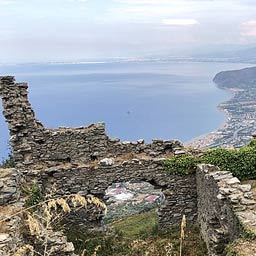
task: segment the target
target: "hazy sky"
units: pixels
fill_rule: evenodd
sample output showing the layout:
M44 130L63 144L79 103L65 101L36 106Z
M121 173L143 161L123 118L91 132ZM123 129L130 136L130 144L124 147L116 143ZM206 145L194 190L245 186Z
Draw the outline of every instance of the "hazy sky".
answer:
M188 49L193 49L210 45L235 44L252 44L256 42L256 0L0 0L0 62L27 61L51 61L72 60L92 58L137 56L167 52L171 54L180 54Z

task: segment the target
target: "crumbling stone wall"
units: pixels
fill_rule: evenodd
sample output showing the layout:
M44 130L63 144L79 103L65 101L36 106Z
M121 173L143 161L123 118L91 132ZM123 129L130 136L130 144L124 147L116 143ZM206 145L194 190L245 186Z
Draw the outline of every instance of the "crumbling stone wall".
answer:
M227 245L242 236L243 233L249 232L250 235L256 235L256 201L254 200L250 185L241 185L239 180L230 173L231 172L222 171L217 167L210 165L199 165L197 172L197 183L198 205L198 221L201 227L201 233L205 242L206 242L210 256L217 256L226 255L225 249ZM248 252L241 255L255 255L255 240L251 242L252 245ZM244 242L240 241L240 246L242 246ZM237 251L235 255L240 255Z
M78 193L85 196L91 194L102 199L107 188L114 183L119 182L134 182L145 181L150 183L157 188L161 188L166 200L160 207L158 211L160 229L169 229L180 224L183 213L187 216L188 222L192 224L196 223L197 217L197 204L196 181L194 174L184 176L178 175L170 175L164 170L163 165L164 159L156 159L147 160L139 159L126 160L114 163L114 159L110 165L106 165L104 161L99 161L98 165L90 166L62 167L54 167L36 172L28 172L26 176L28 180L38 179L39 183L44 191L50 190L55 184L57 196L61 196ZM75 217L81 228L88 228L88 223L82 213L78 222L79 215ZM101 224L101 218L98 218L98 224ZM97 219L93 220L97 225Z
M0 169L0 220L2 220L16 211L19 211L21 208L17 202L20 198L20 191L19 187L20 179L20 172L15 169ZM19 247L23 243L22 237L19 231L20 225L20 216L14 216L6 221L0 223L0 256L9 256L11 251Z
M0 97L1 95L4 110L3 113L8 124L11 137L10 141L13 151L14 158L20 168L33 168L42 169L51 166L55 166L61 163L84 163L93 160L109 156L116 156L129 153L145 153L151 156L159 156L179 150L183 146L177 141L173 141L153 140L153 144L145 144L143 140L132 142L122 142L118 139L111 139L106 135L104 123L99 123L93 124L87 127L50 129L45 128L36 118L33 110L28 100L27 83L15 83L14 77L8 76L6 77L0 77Z
M24 248L24 245L29 245L31 241L28 241L24 235L25 226L24 216L25 218L24 209L25 209L24 202L25 201L22 197L21 188L20 186L23 182L24 177L22 177L21 172L14 168L10 169L0 169L0 256L11 256L15 255L19 249ZM67 241L67 239L62 232L56 232L49 229L49 235L51 238L51 247L53 251L51 255L60 256L76 256L74 253L74 248L73 244ZM32 253L29 253L25 255L32 255ZM19 255L24 255L22 254L16 254Z

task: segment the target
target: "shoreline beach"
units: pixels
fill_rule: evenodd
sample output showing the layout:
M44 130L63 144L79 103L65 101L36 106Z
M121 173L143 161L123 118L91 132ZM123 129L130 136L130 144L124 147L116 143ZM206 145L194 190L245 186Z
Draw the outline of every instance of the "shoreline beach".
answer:
M230 148L238 148L246 144L251 140L252 136L256 131L255 115L256 103L256 92L253 88L246 90L245 89L233 88L228 89L226 88L222 88L216 84L217 88L227 91L232 94L229 100L221 103L217 106L218 110L226 114L226 118L224 122L218 129L206 134L197 137L186 143L185 142L185 146L192 147L198 149L208 149L217 147ZM248 108L242 108L244 104Z

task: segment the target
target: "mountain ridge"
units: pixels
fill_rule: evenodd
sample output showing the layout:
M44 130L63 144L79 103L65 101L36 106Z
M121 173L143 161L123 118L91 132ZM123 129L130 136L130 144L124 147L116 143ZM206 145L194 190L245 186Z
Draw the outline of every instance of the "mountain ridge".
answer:
M250 68L246 68L238 70L223 71L216 74L213 80L218 86L219 87L223 89L234 89L232 88L243 89L256 88L256 67L252 67Z

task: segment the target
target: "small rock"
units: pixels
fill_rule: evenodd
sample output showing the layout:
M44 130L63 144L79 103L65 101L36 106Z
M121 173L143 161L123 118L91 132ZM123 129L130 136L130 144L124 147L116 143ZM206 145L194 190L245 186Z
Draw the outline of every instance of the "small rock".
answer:
M0 188L3 188L4 186L4 184L1 180L0 182Z
M218 194L217 197L217 199L221 200L226 198L221 194Z
M94 157L98 157L99 156L99 152L95 151L97 152L95 152L91 155Z
M138 144L143 144L144 143L144 139L141 139L137 140Z
M4 243L8 241L10 237L10 235L8 234L0 233L0 243Z
M255 200L251 200L243 198L241 198L240 203L244 205L251 205L255 204L256 207L256 201Z
M114 164L114 160L111 158L105 158L100 161L100 165L105 166L112 166Z
M130 163L128 161L124 161L123 160L122 165L126 165Z
M129 141L123 141L122 144L127 145L132 143Z
M186 154L187 153L183 150L177 150L173 153L176 155Z
M250 192L246 192L244 193L244 197L248 199L253 199L253 194L250 190Z
M251 191L251 185L250 184L247 184L243 185L239 185L238 188L244 192L248 192Z
M231 193L230 189L228 188L220 188L219 190L221 194L227 195Z
M112 138L108 140L113 143L117 143L121 141L120 140L119 138Z
M242 195L240 194L232 194L228 196L230 199L232 203L238 203L240 198L241 198Z
M240 181L238 178L234 177L232 178L227 180L226 183L230 185L236 184L241 182Z
M155 157L159 155L157 152L151 151L150 150L149 154L151 157Z

